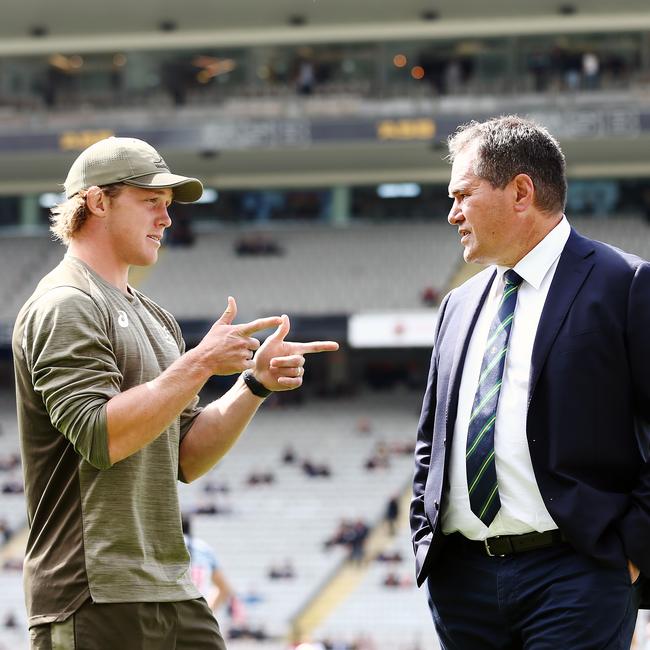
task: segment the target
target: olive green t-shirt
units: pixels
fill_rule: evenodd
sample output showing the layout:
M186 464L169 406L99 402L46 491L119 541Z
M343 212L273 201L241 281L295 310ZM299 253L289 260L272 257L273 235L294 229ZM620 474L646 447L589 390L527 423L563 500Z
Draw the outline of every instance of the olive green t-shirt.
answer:
M127 295L105 281L79 260L67 254L61 263L42 280L17 317L12 341L16 376L17 406L29 529L24 571L25 593L30 626L66 619L89 597L96 603L182 600L200 597L188 574L189 559L182 535L176 482L179 478L179 443L200 411L196 397L176 420L153 441L128 458L111 465L107 441L106 404L114 395L156 378L185 351L180 329L171 315L131 287Z

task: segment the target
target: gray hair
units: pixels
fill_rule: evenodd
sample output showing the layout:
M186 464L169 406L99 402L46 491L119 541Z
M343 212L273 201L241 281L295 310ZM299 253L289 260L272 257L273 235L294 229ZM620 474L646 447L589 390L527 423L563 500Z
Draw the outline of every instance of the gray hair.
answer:
M472 121L459 127L448 139L449 158L452 162L457 155L473 143L478 143L477 155L474 166L475 174L491 183L493 187L504 188L517 174L524 173L532 179L535 190L535 206L542 211L555 214L564 210L567 192L566 165L565 159L558 142L545 128L532 121L513 115L490 119L484 122Z

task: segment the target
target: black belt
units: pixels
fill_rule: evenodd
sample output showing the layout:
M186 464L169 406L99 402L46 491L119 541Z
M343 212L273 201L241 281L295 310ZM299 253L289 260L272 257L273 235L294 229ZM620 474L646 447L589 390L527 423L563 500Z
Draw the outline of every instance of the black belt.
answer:
M500 557L529 551L542 549L561 544L566 542L564 535L558 530L553 530L542 532L534 532L517 535L507 535L491 537L483 541L478 541L470 540L458 533L452 536L454 542L461 540L463 544L475 550L479 550L487 555L491 557Z

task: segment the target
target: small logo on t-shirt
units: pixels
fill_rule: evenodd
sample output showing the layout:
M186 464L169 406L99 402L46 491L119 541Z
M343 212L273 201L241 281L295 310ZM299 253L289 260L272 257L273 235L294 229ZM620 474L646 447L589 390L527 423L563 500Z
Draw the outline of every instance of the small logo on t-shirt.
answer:
M118 310L118 323L121 327L125 328L128 327L129 322L128 321L127 313L121 310Z

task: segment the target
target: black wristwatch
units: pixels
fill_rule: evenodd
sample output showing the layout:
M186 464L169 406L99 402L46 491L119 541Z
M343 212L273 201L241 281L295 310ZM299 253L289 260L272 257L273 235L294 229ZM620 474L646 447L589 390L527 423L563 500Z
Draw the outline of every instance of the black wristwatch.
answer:
M254 375L252 370L246 370L243 374L243 379L245 383L252 393L256 396L261 398L265 398L269 396L273 391L268 389L260 382L256 379Z

